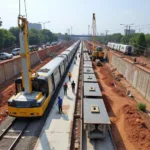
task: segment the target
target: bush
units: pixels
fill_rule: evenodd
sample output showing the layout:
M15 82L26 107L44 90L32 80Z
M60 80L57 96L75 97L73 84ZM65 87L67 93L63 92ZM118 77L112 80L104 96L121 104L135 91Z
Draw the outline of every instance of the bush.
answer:
M145 111L146 109L146 104L140 103L138 105L138 109L142 111Z

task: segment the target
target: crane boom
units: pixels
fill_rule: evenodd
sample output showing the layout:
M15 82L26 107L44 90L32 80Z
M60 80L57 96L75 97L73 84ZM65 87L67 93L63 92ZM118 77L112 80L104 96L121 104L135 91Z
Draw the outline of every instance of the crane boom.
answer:
M92 23L93 33L93 42L96 42L96 20L95 13L93 13Z
M22 83L24 90L25 93L28 94L32 93L31 78L32 77L30 63L30 56L29 52L28 39L28 23L27 19L22 16L19 16L18 19L18 25L20 30L19 37L20 41L20 45L21 51L20 51L22 71Z

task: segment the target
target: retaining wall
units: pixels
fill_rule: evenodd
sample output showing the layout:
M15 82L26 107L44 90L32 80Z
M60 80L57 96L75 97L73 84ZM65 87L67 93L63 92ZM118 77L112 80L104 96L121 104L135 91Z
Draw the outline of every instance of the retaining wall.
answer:
M131 85L135 88L149 101L150 101L150 70L147 69L137 64L135 64L131 61L124 58L112 52L108 52L108 55L110 63L122 74Z
M11 60L4 61L0 62L0 85L2 85L7 81L11 80L15 77L19 75L21 72L21 60L20 55L19 57L11 59ZM62 43L58 45L48 48L47 48L43 50L32 52L30 56L31 60L31 66L33 66L39 63L41 59L42 61L48 57L49 57L51 53L57 52L62 48L70 43L71 42L64 42L66 43Z

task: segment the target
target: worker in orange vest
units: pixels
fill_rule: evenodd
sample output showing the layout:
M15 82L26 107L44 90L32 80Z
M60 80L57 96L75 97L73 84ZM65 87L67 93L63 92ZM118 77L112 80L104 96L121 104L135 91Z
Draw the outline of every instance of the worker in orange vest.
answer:
M71 80L71 76L72 76L70 72L68 74L69 82Z

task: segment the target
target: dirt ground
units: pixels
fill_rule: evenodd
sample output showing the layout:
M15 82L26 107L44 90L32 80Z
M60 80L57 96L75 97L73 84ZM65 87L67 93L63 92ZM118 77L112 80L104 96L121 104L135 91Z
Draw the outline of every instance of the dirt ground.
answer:
M95 72L100 84L101 89L102 87L102 92L106 108L110 117L111 123L112 133L117 149L118 150L150 150L150 118L146 113L142 112L137 109L137 103L134 99L127 96L126 94L126 90L120 82L115 80L111 73L112 72L108 69L106 64L105 64L101 67L97 67L94 63L94 68Z
M0 89L0 123L7 117L8 113L7 114L8 110L7 101L15 92L15 86L14 82L15 78L14 79L10 81L3 86L4 87ZM37 65L33 67L32 72L34 72L43 66L51 60L53 58L49 58L45 59L42 63ZM70 44L66 46L57 53L58 54L59 54L69 47L72 43L72 41Z

